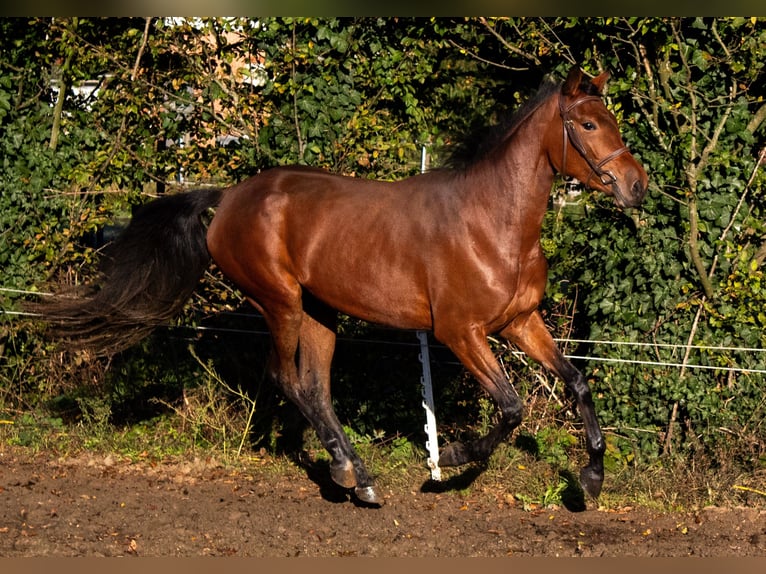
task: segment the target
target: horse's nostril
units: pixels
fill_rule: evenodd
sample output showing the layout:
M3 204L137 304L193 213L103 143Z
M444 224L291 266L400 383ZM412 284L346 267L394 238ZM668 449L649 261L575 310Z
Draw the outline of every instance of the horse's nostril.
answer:
M645 188L640 180L636 180L633 184L631 190L634 197L639 200L642 200L646 192L646 186Z

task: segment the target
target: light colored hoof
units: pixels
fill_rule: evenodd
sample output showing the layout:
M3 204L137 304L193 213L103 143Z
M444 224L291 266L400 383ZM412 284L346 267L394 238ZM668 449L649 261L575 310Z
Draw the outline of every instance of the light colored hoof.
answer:
M382 506L384 504L384 500L377 492L374 486L366 486L364 487L356 487L354 490L356 497L363 502L372 505Z
M357 482L352 463L347 460L343 466L331 466L331 477L335 483L345 488L352 488L356 486Z

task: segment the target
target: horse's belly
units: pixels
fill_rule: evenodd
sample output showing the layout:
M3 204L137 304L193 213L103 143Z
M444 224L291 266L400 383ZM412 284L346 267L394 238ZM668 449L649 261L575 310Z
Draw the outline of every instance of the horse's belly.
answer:
M325 272L314 273L303 283L303 287L319 300L345 314L370 322L402 329L431 329L432 325L429 303L424 289L419 286L415 278L399 269L378 268L373 272L363 268L329 275Z

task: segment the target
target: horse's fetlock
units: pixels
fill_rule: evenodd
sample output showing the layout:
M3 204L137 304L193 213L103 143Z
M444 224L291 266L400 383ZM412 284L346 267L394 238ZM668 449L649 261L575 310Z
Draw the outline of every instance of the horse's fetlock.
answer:
M606 452L606 445L603 436L598 436L593 439L588 450L593 454L602 455Z
M521 423L523 416L523 406L520 400L516 400L509 404L500 407L501 416L504 423L512 428L514 428Z

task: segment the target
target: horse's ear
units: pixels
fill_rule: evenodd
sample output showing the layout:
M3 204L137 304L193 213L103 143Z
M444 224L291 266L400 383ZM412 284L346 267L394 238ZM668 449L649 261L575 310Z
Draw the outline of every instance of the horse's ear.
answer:
M582 77L582 72L579 67L575 65L571 68L563 85L562 90L563 95L574 95L578 91L579 87Z
M609 72L605 71L600 74L592 79L592 83L596 88L600 95L603 91L603 88L610 76Z

